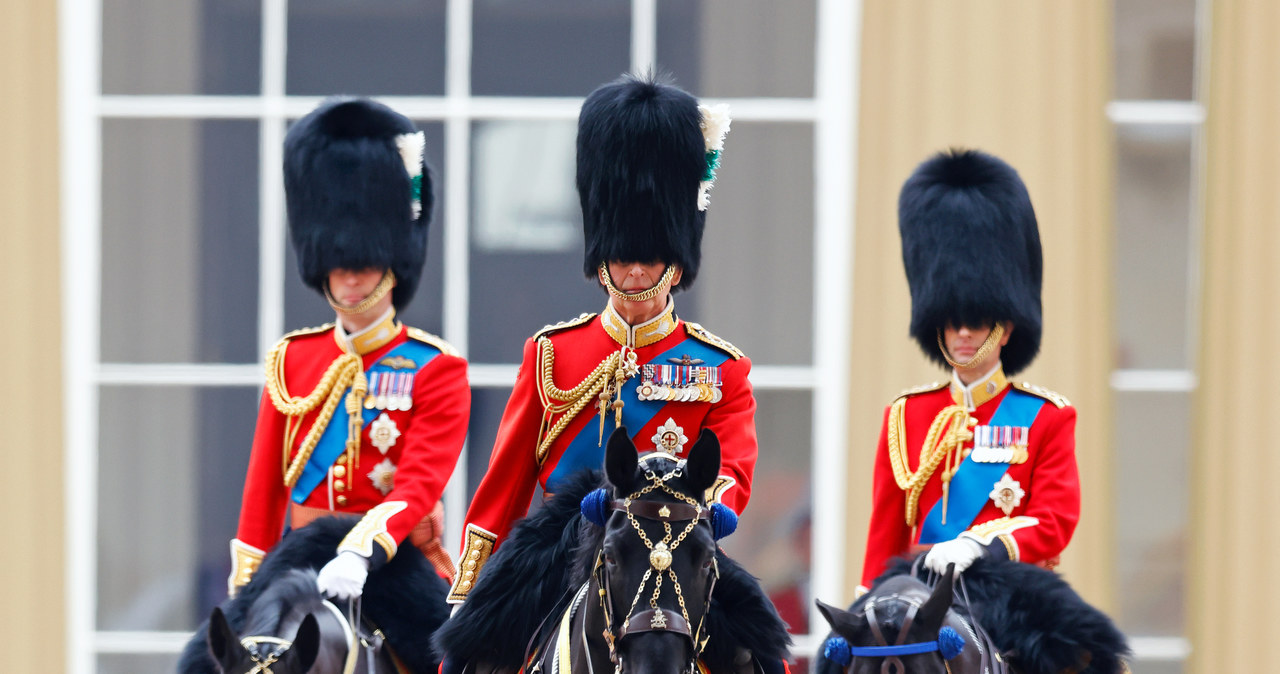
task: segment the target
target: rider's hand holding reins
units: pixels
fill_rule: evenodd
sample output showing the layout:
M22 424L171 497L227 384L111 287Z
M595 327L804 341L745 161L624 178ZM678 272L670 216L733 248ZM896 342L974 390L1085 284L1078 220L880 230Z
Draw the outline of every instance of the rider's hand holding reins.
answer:
M936 543L925 556L924 565L930 570L939 574L945 573L948 564L955 564L954 573L958 575L984 554L984 550L980 544L970 538L962 538Z
M351 599L361 595L368 574L369 560L353 551L345 550L337 555L322 568L317 577L317 587L322 594L339 599Z

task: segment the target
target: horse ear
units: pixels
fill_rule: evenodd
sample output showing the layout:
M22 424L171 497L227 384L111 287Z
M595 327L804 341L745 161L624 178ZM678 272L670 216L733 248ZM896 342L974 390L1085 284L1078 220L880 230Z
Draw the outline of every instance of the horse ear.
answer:
M619 494L627 494L632 492L636 481L636 472L638 465L638 454L636 448L629 435L625 426L619 426L610 436L605 454L605 466L607 479L615 488Z
M826 604L819 600L815 599L815 603L819 611L823 616L831 627L833 631L843 635L848 634L853 626L854 620L853 615L847 611Z
M918 613L918 624L922 625L931 633L937 632L941 627L952 604L953 598L954 564L949 564L946 570L934 587L930 596L921 607Z
M308 613L300 624L295 635L288 653L295 658L299 666L296 671L309 671L317 659L320 643L320 632L317 620L313 614Z
M700 494L713 485L717 478L720 470L721 448L717 436L712 430L704 428L701 432L697 441L689 451L685 471L690 483L691 488Z
M246 656L246 649L241 645L238 637L229 625L220 607L215 607L211 614L207 630L207 642L213 659L222 666L224 671L233 671L234 665L244 660Z

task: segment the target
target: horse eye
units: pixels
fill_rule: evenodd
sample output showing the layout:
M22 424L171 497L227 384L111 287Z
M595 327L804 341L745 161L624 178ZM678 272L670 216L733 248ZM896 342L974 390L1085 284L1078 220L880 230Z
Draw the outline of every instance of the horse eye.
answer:
M606 550L604 554L604 558L606 563L612 566L616 564L616 559L611 551Z
M709 557L703 562L702 567L704 569L709 569L711 566L713 561L711 557Z

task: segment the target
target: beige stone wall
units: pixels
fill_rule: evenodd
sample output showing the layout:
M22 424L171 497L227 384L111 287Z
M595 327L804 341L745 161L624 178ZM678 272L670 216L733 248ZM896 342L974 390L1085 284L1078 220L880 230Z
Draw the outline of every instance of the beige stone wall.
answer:
M5 607L0 613L0 631L8 645L3 669L15 672L59 672L65 668L64 522L61 324L59 289L59 164L57 3L46 0L10 0L0 6L0 87L5 96L0 109L0 176L0 283L6 303L0 363L9 384L0 391L0 426L6 430L0 449L7 480L1 493L4 551L0 556L0 578L5 579Z
M1206 101L1202 307L1200 316L1199 387L1196 397L1192 481L1191 584L1188 610L1193 672L1252 671L1266 663L1276 621L1274 578L1280 577L1280 529L1273 520L1280 509L1280 450L1271 427L1280 415L1280 401L1265 387L1280 371L1280 356L1275 343L1280 330L1280 119L1280 42L1276 38L1280 7L1273 2L1213 1L1209 55L1201 97Z
M934 152L953 146L976 147L999 155L1018 169L1028 186L1038 215L1044 251L1044 338L1040 357L1022 378L1063 393L1080 409L1077 443L1085 503L1081 523L1060 569L1087 598L1108 609L1112 598L1110 413L1111 257L1112 184L1111 129L1104 112L1111 88L1110 4L1096 0L1078 2L866 0L863 12L855 256L852 394L849 482L864 487L850 495L850 535L846 588L854 588L860 575L874 450L885 405L903 388L937 379L945 373L930 365L907 335L910 302L901 262L895 202L901 185L915 165Z

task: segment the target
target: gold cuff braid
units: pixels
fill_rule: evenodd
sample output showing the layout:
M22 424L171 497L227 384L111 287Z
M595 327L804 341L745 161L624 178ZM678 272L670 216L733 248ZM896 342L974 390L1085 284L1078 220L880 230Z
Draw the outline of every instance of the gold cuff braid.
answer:
M459 571L447 597L447 602L453 604L462 603L467 597L484 565L493 552L497 538L495 534L473 524L467 524L462 556L459 562Z
M264 552L237 539L231 539L230 548L232 560L232 567L228 582L228 596L234 596L239 589L248 583L262 562L265 556Z

